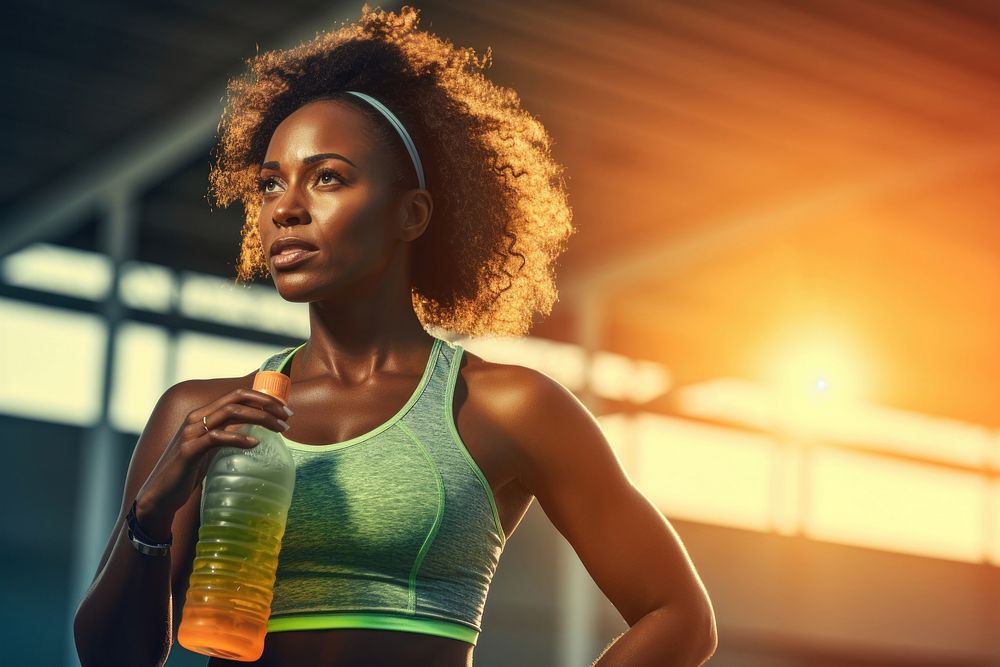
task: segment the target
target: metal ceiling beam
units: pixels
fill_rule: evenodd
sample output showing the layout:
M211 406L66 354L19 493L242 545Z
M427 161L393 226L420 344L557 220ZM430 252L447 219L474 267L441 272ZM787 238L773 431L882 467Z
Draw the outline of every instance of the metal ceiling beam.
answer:
M60 185L20 203L0 221L0 229L6 230L0 241L0 257L14 253L34 243L66 235L85 222L89 214L98 213L116 196L128 193L136 199L141 192L162 179L179 165L212 144L222 112L227 78L206 87L209 92L161 126L142 137L111 148L68 180L60 179ZM275 41L278 46L268 48L290 48L315 37L317 32L328 30L342 21L355 18L356 8L335 2L329 11L312 16L306 22ZM379 3L383 8L392 9L401 2Z
M586 271L567 276L560 290L560 298L577 301L596 293L608 294L654 277L660 280L667 279L751 245L757 244L791 229L827 221L831 213L844 211L876 198L927 187L941 180L1000 162L1000 143L981 143L954 151L950 154L881 176L865 175L862 179L800 196L773 208L741 216L705 220L696 226L700 232L679 238L667 238L658 243L644 242L636 252L618 255Z

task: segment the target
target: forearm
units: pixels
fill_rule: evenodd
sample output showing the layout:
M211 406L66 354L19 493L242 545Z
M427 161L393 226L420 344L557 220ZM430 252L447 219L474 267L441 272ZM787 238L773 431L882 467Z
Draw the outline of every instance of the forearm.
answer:
M714 652L717 642L714 618L712 614L696 623L692 619L690 614L670 608L661 608L647 614L614 640L591 666L594 667L697 667L705 663Z
M129 541L124 522L120 522L117 539L107 562L78 608L74 621L74 637L83 667L94 665L125 664L143 667L161 665L165 660L170 646L170 571L170 556L157 557L140 554Z

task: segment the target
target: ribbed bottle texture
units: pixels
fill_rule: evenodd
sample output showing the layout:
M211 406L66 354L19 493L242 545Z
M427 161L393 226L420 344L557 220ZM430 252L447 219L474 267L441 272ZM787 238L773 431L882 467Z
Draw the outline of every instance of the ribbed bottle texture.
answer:
M177 637L179 644L194 652L239 661L255 661L262 656L281 543L294 490L295 466L290 453L277 433L258 425L242 425L239 431L257 438L260 442L253 448L223 447L215 455L204 479L201 502L201 519L194 561Z

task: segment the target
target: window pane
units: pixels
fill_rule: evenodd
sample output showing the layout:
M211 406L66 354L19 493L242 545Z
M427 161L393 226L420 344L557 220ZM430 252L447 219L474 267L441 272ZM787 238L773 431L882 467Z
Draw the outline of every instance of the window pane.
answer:
M632 475L636 483L667 516L763 530L768 529L769 487L773 467L774 444L766 437L675 419L642 414L637 420L635 431L638 439L637 468Z
M101 398L100 383L103 370L107 328L97 316L32 305L14 300L0 299L0 410L23 417L65 424L90 425L98 418Z
M977 562L983 556L987 481L983 475L826 447L816 447L812 453L809 514L806 519L806 530L813 537L839 542L932 556Z

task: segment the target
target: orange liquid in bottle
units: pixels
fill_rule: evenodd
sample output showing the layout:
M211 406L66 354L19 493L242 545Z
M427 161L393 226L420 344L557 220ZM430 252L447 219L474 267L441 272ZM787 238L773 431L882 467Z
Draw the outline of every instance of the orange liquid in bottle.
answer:
M239 661L255 661L262 656L281 543L294 488L295 474L294 460L277 433L258 425L244 425L238 430L259 439L258 445L250 449L235 447L220 448L208 469L202 491L199 537L177 637L177 642L192 652Z

